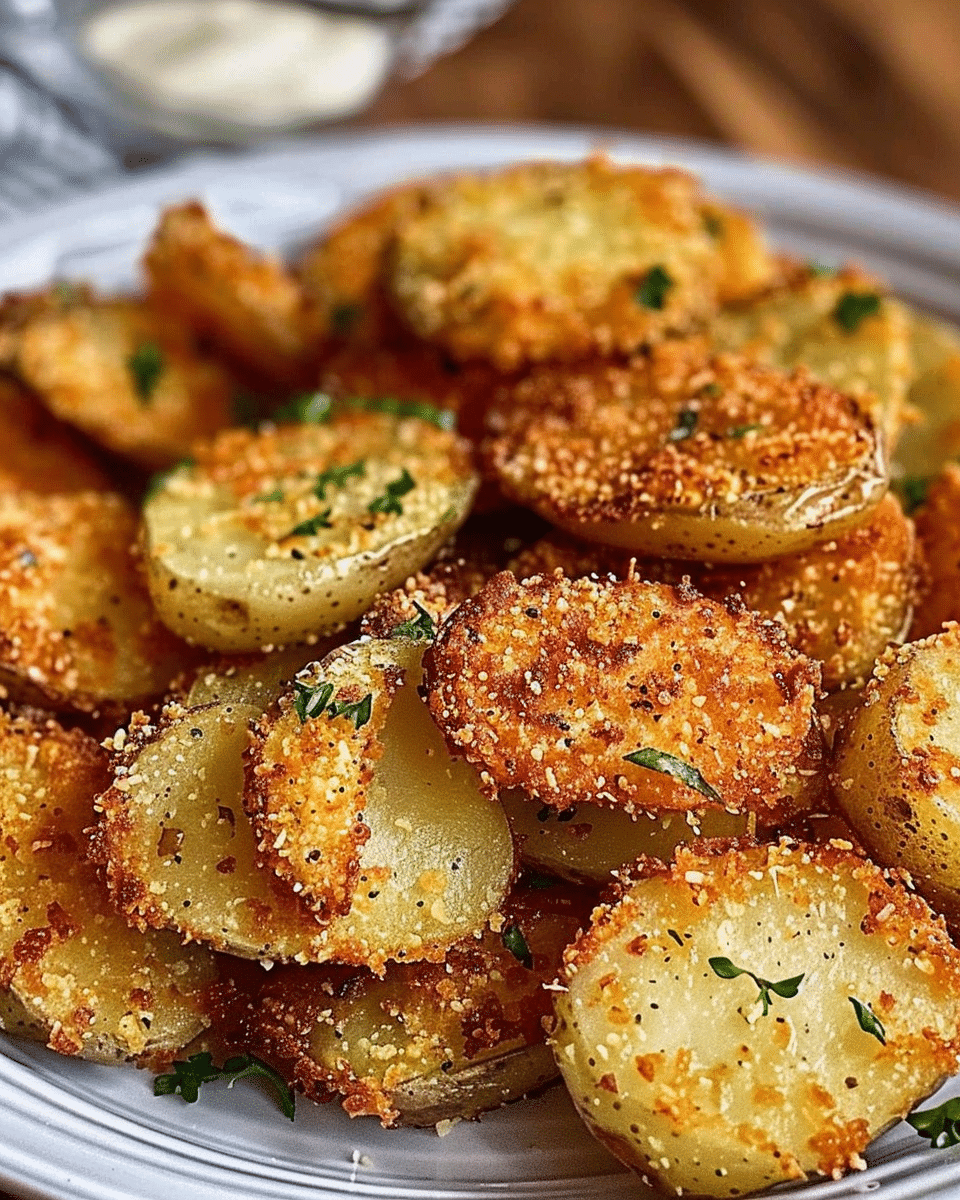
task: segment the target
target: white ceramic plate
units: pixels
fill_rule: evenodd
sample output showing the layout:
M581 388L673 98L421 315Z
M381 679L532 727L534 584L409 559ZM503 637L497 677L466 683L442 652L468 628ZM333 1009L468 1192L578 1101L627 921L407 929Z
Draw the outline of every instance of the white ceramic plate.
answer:
M284 1120L268 1097L249 1086L208 1088L195 1106L174 1097L154 1098L147 1074L64 1059L28 1043L0 1038L0 1185L17 1195L62 1200L328 1200L348 1196L403 1200L458 1200L504 1198L627 1200L647 1192L583 1132L561 1088L457 1128L442 1140L431 1131L384 1131L371 1119L350 1121L338 1107L301 1104L294 1126ZM718 193L759 213L781 247L829 263L852 257L884 274L906 298L960 320L960 212L917 195L854 176L808 172L685 143L590 131L451 127L329 137L240 159L204 157L116 185L0 227L0 290L36 286L53 277L89 279L107 288L135 284L137 257L162 204L200 195L229 229L258 245L291 249L313 236L337 210L373 189L414 175L460 167L485 167L527 158L578 158L599 147L624 160L688 165ZM802 1195L811 1200L880 1190L886 1200L960 1193L960 1153L934 1150L902 1124L874 1144L866 1171L839 1181L805 1185Z

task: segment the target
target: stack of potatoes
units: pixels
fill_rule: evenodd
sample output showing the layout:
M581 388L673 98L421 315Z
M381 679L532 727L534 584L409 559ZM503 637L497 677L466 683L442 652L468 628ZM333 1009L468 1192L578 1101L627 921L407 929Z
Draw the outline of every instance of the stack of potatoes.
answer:
M223 234L197 202L164 212L144 258L144 295L107 298L76 282L6 298L0 308L0 422L8 447L0 473L0 779L0 1021L62 1053L162 1067L189 1047L257 1054L308 1095L393 1124L444 1124L514 1100L562 1076L587 1126L624 1162L665 1193L735 1196L790 1180L863 1168L867 1144L960 1069L960 956L947 930L960 916L960 628L960 468L960 333L908 309L863 271L793 262L770 253L754 225L679 170L618 166L600 159L405 184L350 215L289 268Z

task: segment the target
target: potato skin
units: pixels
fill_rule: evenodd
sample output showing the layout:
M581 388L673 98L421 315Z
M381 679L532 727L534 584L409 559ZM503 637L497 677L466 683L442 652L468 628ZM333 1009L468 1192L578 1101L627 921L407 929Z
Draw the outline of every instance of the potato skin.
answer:
M478 765L487 789L520 788L539 801L563 810L581 802L620 805L631 811L703 808L704 794L660 771L633 765L624 756L651 746L695 768L714 791L705 802L734 811L775 811L782 806L790 777L820 731L812 707L819 680L819 669L786 646L780 627L745 613L737 602L709 602L689 588L624 581L535 577L522 583L503 571L453 614L424 658L429 708L452 750Z
M623 547L640 554L708 561L754 562L802 551L861 522L882 498L888 484L884 445L871 417L856 400L812 381L802 370L789 377L733 356L708 357L700 340L671 341L621 365L598 359L569 370L546 365L498 392L488 417L490 432L483 448L485 462L507 496L582 539Z
M917 535L923 550L928 576L911 625L909 641L919 640L939 632L944 623L960 619L960 467L952 463L947 465L929 485L925 499L914 515Z
M957 681L960 676L960 626L953 624L937 635L890 650L880 659L858 707L848 715L836 738L831 776L836 803L875 861L908 871L918 890L955 925L960 921L960 742L957 732Z
M870 1141L956 1071L960 1044L960 954L923 901L841 841L820 847L784 842L771 846L706 842L679 851L669 871L660 866L623 883L620 897L594 911L592 927L567 951L566 992L558 992L552 1042L575 1105L588 1126L612 1152L662 1193L735 1196L817 1173L835 1178L866 1165L861 1155ZM773 983L792 980L794 995L771 992L765 1016L758 985L747 976L723 978L708 960L728 957L733 965ZM884 1031L885 1045L861 1023L850 998L871 1009Z

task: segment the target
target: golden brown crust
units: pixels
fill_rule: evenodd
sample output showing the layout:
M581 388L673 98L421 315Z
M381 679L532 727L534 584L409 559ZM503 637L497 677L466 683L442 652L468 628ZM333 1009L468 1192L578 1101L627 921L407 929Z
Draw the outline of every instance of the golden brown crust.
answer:
M371 637L388 638L393 636L398 627L412 621L424 621L422 609L428 614L434 629L438 629L463 600L476 594L497 570L485 564L460 557L453 557L439 562L425 572L419 572L407 579L402 587L380 595L361 620L360 633Z
M583 802L618 804L630 810L685 809L703 805L703 794L662 772L625 761L626 756L649 747L694 767L714 792L707 799L737 812L775 807L816 721L812 707L819 680L818 668L788 648L780 627L744 612L736 602L706 601L690 588L625 581L534 577L521 583L504 571L457 609L424 659L430 710L452 749L478 765L488 790L519 786L532 797L561 809Z
M8 296L0 313L0 362L32 390L54 415L74 426L101 445L147 468L165 467L186 455L194 439L209 436L230 422L237 381L233 373L208 355L199 355L175 308L170 314L135 299L101 298L83 287L67 291L56 286L38 295Z
M11 697L61 710L108 714L115 720L162 693L169 681L192 661L192 653L158 621L153 612L134 550L137 518L126 500L113 493L87 493L68 496L0 495L0 679Z
M159 308L178 313L197 333L209 338L233 359L256 372L263 381L286 386L308 385L319 338L311 308L295 277L276 259L259 253L216 227L201 203L194 201L169 208L163 213L143 259L152 298Z
M822 665L824 690L829 691L864 682L889 641L903 639L924 572L913 529L895 497L889 494L860 526L837 538L821 543L810 550L759 564L712 565L680 560L637 558L622 550L579 542L562 534L549 535L522 552L508 566L520 579L561 569L567 577L612 574L622 579L631 573L642 579L676 585L686 577L698 591L715 600L739 594L747 608L783 625L790 645Z
M505 370L543 359L576 359L592 352L627 352L670 331L684 330L714 309L724 264L715 239L707 232L703 208L705 199L693 178L679 170L616 166L599 155L580 164L530 163L485 176L463 175L432 190L423 212L407 221L397 232L390 277L391 297L417 334L444 346L457 360L484 359Z
M928 585L918 605L910 631L910 640L918 640L938 632L944 623L960 619L960 467L949 463L930 485L924 502L914 515L917 535L923 548L928 570Z
M814 382L801 370L788 377L733 356L708 357L698 340L668 342L621 365L600 361L571 370L538 368L512 388L502 389L490 414L485 458L507 495L563 527L590 526L597 541L603 538L596 530L626 522L640 527L659 514L688 512L710 518L745 504L756 507L766 498L853 480L862 472L880 477L873 504L882 496L882 453L872 420L854 399Z

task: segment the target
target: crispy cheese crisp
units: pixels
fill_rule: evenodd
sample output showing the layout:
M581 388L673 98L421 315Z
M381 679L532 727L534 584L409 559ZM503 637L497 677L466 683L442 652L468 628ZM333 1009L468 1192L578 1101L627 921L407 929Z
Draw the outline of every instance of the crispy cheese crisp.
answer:
M805 549L858 524L885 493L887 471L883 443L868 412L853 398L816 383L802 370L786 376L732 356L708 357L698 340L668 342L622 365L600 360L572 369L541 367L512 387L501 389L489 417L486 459L505 493L576 535L649 554L714 561L760 561Z
M820 670L787 646L781 628L745 612L737 601L707 601L690 588L624 581L533 577L521 583L504 571L454 613L424 658L429 707L451 748L478 766L486 789L520 788L541 802L563 810L584 802L616 804L630 811L701 808L705 802L734 811L776 809L818 729L813 707Z
M581 164L533 163L484 176L463 175L433 189L422 212L406 221L397 231L389 284L393 300L416 333L445 347L457 360L484 359L505 370L543 359L575 359L591 352L622 352L690 326L714 310L725 260L705 221L705 198L694 178L678 170L618 166L599 156Z

